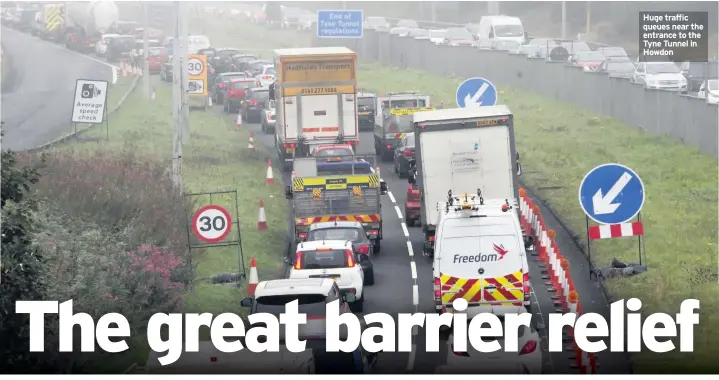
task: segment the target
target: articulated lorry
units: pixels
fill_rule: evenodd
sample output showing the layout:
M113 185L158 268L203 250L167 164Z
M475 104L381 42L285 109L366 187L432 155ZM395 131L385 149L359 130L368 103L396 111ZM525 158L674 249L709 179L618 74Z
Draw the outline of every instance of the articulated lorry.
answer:
M65 3L54 3L52 4L44 4L39 7L39 11L35 14L35 18L33 24L33 34L47 40L61 42L64 36L65 12Z
M94 50L94 44L101 38L102 34L113 32L119 17L117 5L112 1L71 2L64 3L65 13L64 20L65 18L64 32L66 39L66 46L72 49L82 51L90 51Z
M279 158L285 171L291 170L293 160L297 157L308 157L313 146L321 144L348 143L355 147L359 144L357 100L356 71L357 58L355 52L345 47L318 47L314 48L276 49L274 61L278 72L277 79L270 87L270 99L276 100L276 123L275 144Z
M478 194L487 199L505 199L513 205L518 203L518 177L521 171L515 146L513 116L509 108L503 105L471 108L446 109L415 113L413 118L415 137L415 175L409 178L410 183L416 183L420 189L420 218L425 239L424 253L429 256L433 255L436 226L441 212L438 208L438 204L444 205L450 192L456 196L462 194Z

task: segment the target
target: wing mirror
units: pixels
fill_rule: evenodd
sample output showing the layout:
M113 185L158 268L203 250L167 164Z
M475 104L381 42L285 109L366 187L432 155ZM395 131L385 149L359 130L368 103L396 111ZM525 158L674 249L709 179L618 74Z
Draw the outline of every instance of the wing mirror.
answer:
M286 186L285 191L285 195L286 199L293 199L292 188L291 190L290 186Z
M384 180L380 180L380 186L381 194L383 195L387 194L388 190L388 187L385 181Z
M342 296L342 300L349 303L352 303L356 301L356 295L351 293L347 293L343 295Z
M242 307L251 307L253 303L253 298L251 297L247 297L243 299L242 299L240 304L241 304Z

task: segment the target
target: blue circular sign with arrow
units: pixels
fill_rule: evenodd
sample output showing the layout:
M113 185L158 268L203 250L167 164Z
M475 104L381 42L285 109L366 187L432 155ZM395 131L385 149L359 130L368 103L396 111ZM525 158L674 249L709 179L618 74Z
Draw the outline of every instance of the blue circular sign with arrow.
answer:
M456 101L459 108L470 108L484 106L494 106L497 102L497 91L495 86L487 79L479 77L475 77L466 80L459 85L456 92Z
M636 216L643 206L645 199L644 185L640 178L632 169L620 164L611 163L598 166L587 173L579 186L579 202L586 215L593 220L601 224L619 224L627 222Z

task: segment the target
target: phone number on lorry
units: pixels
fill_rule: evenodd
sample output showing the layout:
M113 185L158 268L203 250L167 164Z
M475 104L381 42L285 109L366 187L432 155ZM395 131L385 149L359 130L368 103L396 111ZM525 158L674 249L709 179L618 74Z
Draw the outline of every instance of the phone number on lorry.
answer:
M338 91L336 87L313 87L311 88L302 88L300 92L302 94L312 95L321 94L336 94Z

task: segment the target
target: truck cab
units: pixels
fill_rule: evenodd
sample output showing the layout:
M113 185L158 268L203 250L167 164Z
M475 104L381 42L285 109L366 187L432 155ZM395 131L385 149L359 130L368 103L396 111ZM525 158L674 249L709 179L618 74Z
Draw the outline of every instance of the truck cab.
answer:
M382 124L378 125L376 124L374 133L376 154L387 160L394 159L394 152L400 141L406 137L408 133L413 133L413 113L434 110L431 108L392 108L390 109L383 109Z

